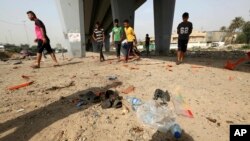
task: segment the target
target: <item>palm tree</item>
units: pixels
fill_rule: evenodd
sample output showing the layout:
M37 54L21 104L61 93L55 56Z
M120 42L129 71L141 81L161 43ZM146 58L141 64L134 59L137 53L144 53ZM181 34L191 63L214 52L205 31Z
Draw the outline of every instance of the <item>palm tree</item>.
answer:
M241 17L235 17L235 19L233 19L229 27L229 31L233 33L234 32L236 32L236 30L241 30L241 29L243 26L245 22L243 18Z
M235 17L235 19L233 19L228 29L230 34L231 40L231 44L233 42L235 33L238 29L238 31L242 30L242 28L245 22L243 18L241 17Z

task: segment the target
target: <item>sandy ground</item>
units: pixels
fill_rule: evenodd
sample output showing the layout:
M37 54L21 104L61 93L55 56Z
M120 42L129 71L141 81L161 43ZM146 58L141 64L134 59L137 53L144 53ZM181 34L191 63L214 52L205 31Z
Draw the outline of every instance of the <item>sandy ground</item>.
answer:
M146 141L150 140L155 141L169 141L174 140L169 133L165 134L160 133L142 124L136 116L135 112L131 110L127 113L123 114L123 109L112 109L103 110L99 104L95 104L84 106L78 109L72 101L77 98L79 94L89 90L97 92L103 89L113 89L120 92L132 84L136 90L126 95L139 97L144 101L152 100L155 89L159 88L168 91L173 95L181 94L194 113L194 118L189 118L181 116L176 116L176 120L181 126L184 131L183 135L180 141L229 141L229 124L250 124L250 69L249 65L240 65L237 70L231 71L223 69L225 60L212 59L188 58L184 64L176 66L174 62L175 58L167 57L161 57L143 58L139 61L131 61L125 67L123 62L117 63L114 55L108 55L108 61L100 63L98 58L98 54L91 53L87 53L87 57L82 59L76 58L70 61L66 60L64 61L59 57L61 67L52 67L52 63L50 57L41 64L42 68L35 70L30 68L32 61L23 61L23 64L17 65L11 64L16 61L0 62L0 141L109 141L113 140L126 141ZM13 91L7 90L7 87L33 80L35 82L28 87ZM118 81L111 81L107 79L107 75L118 75ZM30 76L30 80L25 80L20 76L25 75ZM59 87L63 87L68 85L69 87L54 90L48 88ZM191 65L202 66L202 68L192 68ZM212 123L208 118L216 120ZM75 85L69 85L72 81ZM128 104L125 100L123 103ZM167 67L170 65L174 67Z

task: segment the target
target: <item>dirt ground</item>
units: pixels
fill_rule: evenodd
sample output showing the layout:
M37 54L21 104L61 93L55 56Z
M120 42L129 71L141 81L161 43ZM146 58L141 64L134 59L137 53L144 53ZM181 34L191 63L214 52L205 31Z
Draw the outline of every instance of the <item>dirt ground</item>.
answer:
M156 88L170 91L171 96L181 94L184 98L185 102L190 106L194 115L194 119L176 115L176 119L183 129L183 133L182 137L179 141L229 141L229 124L250 124L250 66L246 64L242 64L234 71L223 69L225 60L215 59L187 58L186 62L178 66L175 65L175 58L171 57L159 57L143 58L139 61L131 61L126 65L122 62L117 62L114 55L105 56L109 59L101 64L99 61L98 54L91 53L87 53L87 58L77 58L70 60L64 60L58 55L61 67L52 67L52 63L50 58L46 59L42 64L40 69L33 70L30 66L33 61L22 61L23 64L13 65L14 61L0 62L0 141L107 141L111 141L115 140L120 141L169 141L174 140L170 133L163 134L145 125L136 117L136 113L131 109L126 101L122 102L130 109L128 113L123 113L124 109L102 109L100 104L92 104L78 108L74 102L78 95L90 90L96 92L106 89L112 89L120 92L129 86L133 85L136 89L128 94L124 94L120 93L121 96L135 96L145 101L152 100ZM28 81L34 81L34 83L27 87L12 91L6 89L11 86L23 83ZM119 80L111 81L106 78L110 75L116 75ZM30 80L22 78L22 75L29 76Z

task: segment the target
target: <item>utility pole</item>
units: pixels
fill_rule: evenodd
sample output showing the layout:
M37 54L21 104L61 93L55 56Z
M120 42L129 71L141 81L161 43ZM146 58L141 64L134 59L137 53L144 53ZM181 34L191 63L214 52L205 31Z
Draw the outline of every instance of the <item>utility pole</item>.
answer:
M13 44L13 39L11 30L8 30L10 37L10 43Z
M26 25L26 21L24 20L22 21L23 23L26 34L27 44L29 44L29 39Z

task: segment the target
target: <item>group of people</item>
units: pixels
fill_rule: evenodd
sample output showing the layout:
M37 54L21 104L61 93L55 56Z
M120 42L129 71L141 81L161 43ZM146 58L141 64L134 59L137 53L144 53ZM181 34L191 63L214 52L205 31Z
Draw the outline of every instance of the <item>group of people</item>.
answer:
M129 25L129 20L124 20L123 25L123 27L119 25L119 20L115 19L113 23L114 25L113 29L112 30L112 43L115 45L118 61L121 61L121 57L120 51L121 53L121 47L123 46L126 51L125 52L125 57L124 62L128 62L130 54L133 54L138 59L140 59L140 54L136 47L137 41L136 35L133 28ZM48 54L50 54L51 57L54 62L54 66L58 66L59 65L54 52L53 51L50 45L50 40L47 35L46 33L46 29L44 23L36 17L36 14L32 11L28 11L27 13L28 17L30 20L35 22L35 29L36 37L35 41L38 45L37 46L37 58L36 63L31 67L36 68L40 68L40 64L42 56L44 49L46 49ZM178 65L182 63L183 61L185 52L186 52L190 34L192 33L193 27L192 23L188 21L189 17L189 14L185 12L182 16L183 20L184 21L180 23L177 28L177 32L179 36L178 41L178 48L177 59L176 64ZM100 53L100 62L105 61L105 59L103 53L103 48L105 39L105 35L104 30L101 26L99 22L96 22L92 37L95 42ZM147 56L149 56L149 49L150 39L148 34L147 34L145 39L145 43Z
M116 49L116 53L118 61L121 61L121 51L122 43L125 50L125 62L128 62L129 56L131 53L138 58L139 60L140 56L136 51L136 46L137 42L136 35L133 28L130 25L128 20L124 20L123 25L125 26L123 27L119 25L119 20L117 19L115 19L113 23L114 25L113 29L112 30L112 42L114 45ZM105 35L103 27L102 29L99 22L96 22L92 37L96 43L98 49L100 53L100 62L105 61L105 59L103 53L103 47L105 39Z
M116 52L117 56L119 62L120 60L120 55L122 43L125 43L124 47L126 51L125 54L125 62L128 62L129 56L131 53L139 59L140 55L136 52L137 50L136 46L137 42L136 36L134 31L132 27L130 25L128 20L124 20L123 24L124 26L125 27L121 27L119 24L119 20L115 19L113 25L114 23L114 26L112 30L112 42L116 48ZM186 52L190 34L192 33L193 27L192 23L188 21L189 17L189 13L185 12L182 16L183 20L184 21L180 23L177 28L177 32L179 36L178 39L178 46L177 59L176 64L178 65L182 63L183 63L184 55ZM92 36L94 40L97 44L97 47L100 52L100 60L101 62L105 60L102 50L105 38L104 29L102 29L99 22L97 22ZM150 43L150 39L148 34L147 33L145 39L146 55L149 56L150 54L149 47Z

